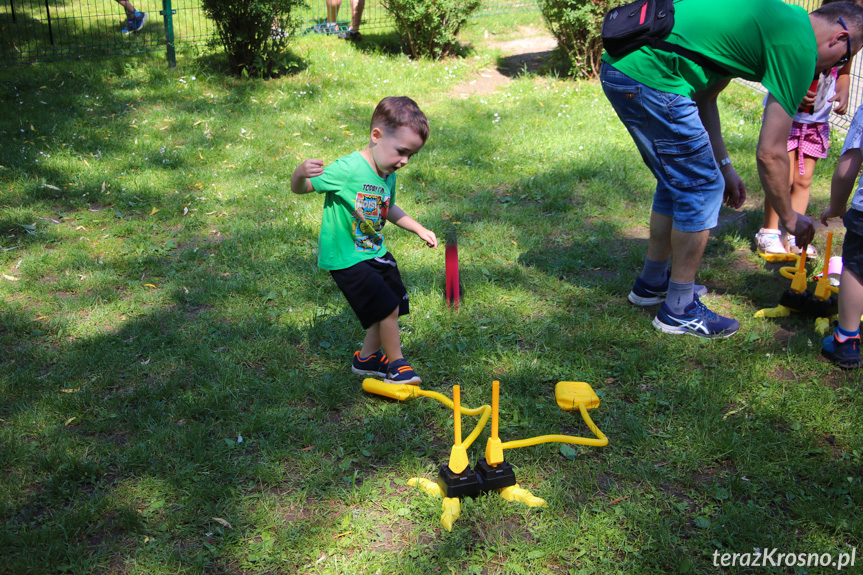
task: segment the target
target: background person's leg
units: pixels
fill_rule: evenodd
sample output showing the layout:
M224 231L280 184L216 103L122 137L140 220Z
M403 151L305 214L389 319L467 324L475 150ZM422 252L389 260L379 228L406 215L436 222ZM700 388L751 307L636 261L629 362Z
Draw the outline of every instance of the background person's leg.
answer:
M135 7L131 4L130 0L116 0L118 4L120 4L124 9L126 13L128 18L131 19L135 16L136 11Z

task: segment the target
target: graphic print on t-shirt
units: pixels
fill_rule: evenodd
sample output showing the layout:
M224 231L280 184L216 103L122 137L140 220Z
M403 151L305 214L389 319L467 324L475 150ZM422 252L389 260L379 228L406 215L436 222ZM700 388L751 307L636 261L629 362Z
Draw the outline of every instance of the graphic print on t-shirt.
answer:
M379 186L365 184L361 192L357 193L353 215L355 219L354 226L354 239L357 251L377 251L382 247L383 239L380 233L386 221L390 199L388 195L384 201L383 194L386 190Z

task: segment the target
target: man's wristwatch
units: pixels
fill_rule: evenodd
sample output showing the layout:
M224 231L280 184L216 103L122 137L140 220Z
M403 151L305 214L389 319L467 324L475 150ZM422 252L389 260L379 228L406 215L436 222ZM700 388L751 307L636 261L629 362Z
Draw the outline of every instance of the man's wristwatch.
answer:
M718 164L719 168L723 168L724 166L729 165L733 162L732 161L729 157L726 157L718 162Z

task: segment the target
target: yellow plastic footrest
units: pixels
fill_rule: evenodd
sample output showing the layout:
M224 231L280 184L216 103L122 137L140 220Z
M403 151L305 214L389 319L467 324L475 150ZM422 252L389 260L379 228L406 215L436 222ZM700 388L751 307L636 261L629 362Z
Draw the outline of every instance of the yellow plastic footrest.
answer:
M767 261L772 263L779 262L793 261L797 262L799 257L792 253L782 253L776 254L766 253L758 250L757 254Z
M584 404L587 409L599 407L600 403L600 399L589 384L585 382L558 382L555 389L555 395L557 403L562 410L570 411L577 408L577 404Z

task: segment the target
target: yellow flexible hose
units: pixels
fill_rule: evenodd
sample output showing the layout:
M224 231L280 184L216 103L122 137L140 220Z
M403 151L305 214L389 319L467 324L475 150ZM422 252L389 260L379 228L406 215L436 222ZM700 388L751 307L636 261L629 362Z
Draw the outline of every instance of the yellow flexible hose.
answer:
M502 444L502 450L525 447L554 442L584 445L601 447L608 444L608 439L595 424L590 417L587 409L584 404L579 403L578 407L585 422L593 433L598 437L594 438L587 438L564 435L548 435L525 439L510 441Z
M597 438L588 438L564 435L548 435L525 439L510 441L502 444L502 449L510 449L538 445L538 444L556 442L601 447L608 444L608 439L590 418L587 408L584 403L578 403L577 406L585 422ZM370 378L363 381L363 387L367 392L374 393L402 401L416 397L426 397L437 400L450 409L454 409L454 402L448 397L438 392L425 390L415 386L386 384ZM462 442L463 449L467 449L479 436L492 414L492 408L488 405L483 405L477 408L459 406L462 413L472 416L481 415L473 432Z

